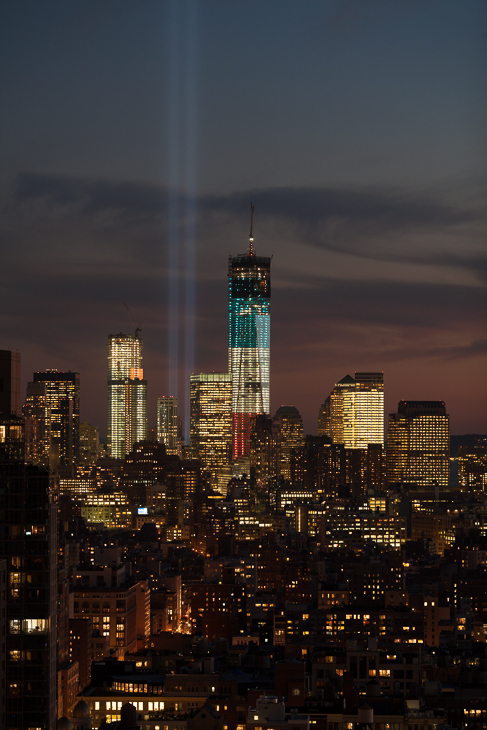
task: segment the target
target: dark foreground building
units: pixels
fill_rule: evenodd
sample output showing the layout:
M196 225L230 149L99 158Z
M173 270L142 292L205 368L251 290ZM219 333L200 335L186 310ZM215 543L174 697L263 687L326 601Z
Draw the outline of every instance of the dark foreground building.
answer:
M4 727L8 730L22 730L26 728L55 730L56 686L56 498L49 472L34 466L24 464L24 432L23 419L12 416L0 419L0 560L5 559L7 564L6 667L6 715Z

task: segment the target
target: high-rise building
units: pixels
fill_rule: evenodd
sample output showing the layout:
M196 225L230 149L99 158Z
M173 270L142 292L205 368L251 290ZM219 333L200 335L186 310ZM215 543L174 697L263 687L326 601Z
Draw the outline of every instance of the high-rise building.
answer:
M97 460L99 456L99 431L97 427L85 421L80 424L80 461L87 465L94 464Z
M51 441L50 424L51 418L50 407L47 401L45 384L40 382L29 382L27 386L26 399L22 409L25 421L25 462L48 468L50 464L50 449Z
M108 336L108 450L112 458L121 459L132 450L133 444L146 438L147 430L147 381L143 379L142 358L142 341L137 335L133 336L121 333Z
M250 424L252 416L263 413L268 414L270 410L270 395L269 391L270 371L270 297L271 293L270 276L270 257L256 257L253 246L252 224L250 234L250 244L248 253L229 258L229 368L233 380L232 411L233 454L234 459L249 455Z
M56 718L56 693L57 685L56 662L57 534L57 493L54 480L47 471L24 463L24 438L23 419L17 416L0 419L0 558L7 561L6 629L7 633L6 671L6 720L0 725L8 730L23 728L44 728L54 730Z
M459 486L462 491L476 491L487 492L487 447L479 443L476 445L465 445L459 447L458 456L458 480Z
M449 484L449 455L450 439L449 420L444 401L401 401L398 405L398 412L389 415L389 423L387 445L387 475L388 483L410 483L425 487L439 486L441 488L447 488Z
M44 384L46 396L46 420L49 427L50 437L50 465L52 469L60 468L71 470L79 463L79 418L80 396L80 378L78 373L72 372L60 372L54 369L34 373L34 383Z
M164 396L157 399L157 441L164 444L166 448L166 452L177 456L179 448L178 433L179 429L178 412L178 399L172 396Z
M276 417L281 421L280 474L286 480L291 480L291 470L290 466L291 456L291 450L300 447L304 445L304 434L302 418L297 408L293 406L281 406L276 412Z
M219 489L226 494L226 486L231 476L232 444L232 377L230 373L202 373L190 375L190 443L192 459L197 459L201 460L203 467L210 472L212 487Z
M358 449L366 449L369 444L375 443L384 444L384 381L382 372L355 372L355 379L348 375L338 382L330 395L320 407L318 435L327 435L335 443L343 443L345 448Z
M21 411L20 398L20 353L16 353L6 350L0 350L0 416L8 417L11 415L20 415Z
M366 449L369 444L379 444L384 445L384 377L383 372L355 372L355 401L354 405L355 421L355 448Z

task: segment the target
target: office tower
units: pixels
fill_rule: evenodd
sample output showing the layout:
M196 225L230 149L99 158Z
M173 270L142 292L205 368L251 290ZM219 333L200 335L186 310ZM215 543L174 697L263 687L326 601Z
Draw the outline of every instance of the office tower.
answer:
M444 401L400 401L397 413L390 414L387 445L387 478L389 484L400 483L411 483L424 487L437 485L442 488L447 488L449 484L449 447L450 439L449 420Z
M226 495L226 488L231 477L232 443L232 377L230 373L202 373L190 375L190 443L192 459L200 459L204 468L210 472L210 482L212 487L217 489Z
M350 375L345 375L335 386L333 390L321 407L320 412L320 431L319 435L329 437L333 443L341 443L347 448L353 448L355 444L354 419L355 381Z
M93 464L97 461L99 454L99 429L85 421L80 424L80 461L87 465Z
M478 444L476 445L460 446L458 453L458 480L459 486L462 491L474 491L487 492L487 450L485 446Z
M47 401L45 384L40 382L30 382L27 384L26 401L22 408L22 412L25 420L25 459L26 463L34 464L46 468L50 466L50 446L51 442L50 425L50 407Z
M281 445L280 474L286 480L291 480L290 462L292 449L300 447L304 444L304 435L302 418L297 408L293 406L281 406L276 412L276 417L281 421Z
M355 379L348 375L338 382L330 395L320 407L318 434L330 437L333 443L342 443L347 448L358 449L366 449L368 444L377 443L384 444L384 389L383 372L373 373L355 372Z
M46 398L46 419L49 425L50 437L50 465L52 469L62 468L72 471L79 461L79 411L80 381L78 373L70 372L61 372L53 369L48 371L34 373L34 383L40 383L45 386Z
M268 493L272 483L279 479L281 458L281 422L279 418L258 414L251 419L249 446L249 458L251 475L258 491L264 491Z
M24 441L23 418L13 416L0 420L0 557L7 560L7 590L6 722L1 726L9 730L24 728L45 728L50 730L55 727L56 691L57 687L56 658L57 526L56 522L57 496L54 482L48 471L23 463Z
M177 456L179 447L178 438L178 399L172 396L164 396L157 399L157 441L164 444L166 448L166 452Z
M121 459L132 450L134 443L145 439L147 431L147 382L143 379L142 358L142 341L137 335L133 336L120 333L108 336L108 450L112 458Z
M252 224L250 234L250 244L248 253L229 258L229 368L233 380L232 411L233 455L234 459L249 455L250 422L253 415L265 413L269 414L270 344L270 257L256 257L253 246Z
M0 350L0 416L8 417L11 415L20 415L21 411L20 398L20 353L16 353L6 350Z
M383 372L355 372L355 400L354 404L355 418L355 448L366 449L369 444L379 444L384 445L384 377Z

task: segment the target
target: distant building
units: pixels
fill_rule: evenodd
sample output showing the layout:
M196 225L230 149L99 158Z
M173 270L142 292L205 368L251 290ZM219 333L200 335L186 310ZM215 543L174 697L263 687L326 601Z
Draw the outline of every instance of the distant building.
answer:
M302 418L297 408L293 406L281 406L276 412L276 418L280 419L281 427L280 432L281 436L280 449L280 473L283 478L287 480L291 480L291 470L290 466L291 456L291 450L300 447L304 445L304 434Z
M190 442L192 458L201 460L204 469L210 471L211 485L225 494L231 474L232 448L232 376L228 373L202 373L190 375Z
M165 444L167 454L178 455L179 446L178 435L179 428L178 413L178 399L172 396L164 396L157 399L157 441Z
M358 449L366 449L371 443L384 445L384 380L382 372L355 372L355 379L348 375L338 382L330 395L321 406L318 421L318 435L327 436L336 444L343 443L345 448Z
M234 459L249 455L250 419L257 414L270 414L270 297L271 293L270 280L270 258L256 256L254 251L252 229L251 225L249 252L229 258L229 368L233 381L232 409L233 453Z
M60 372L54 369L35 373L33 383L44 384L46 396L46 420L49 427L50 437L50 465L52 469L64 468L64 471L74 469L79 462L79 420L80 398L80 375L75 372Z
M47 468L50 464L50 453L51 439L50 424L51 420L50 407L47 400L45 383L40 382L29 382L27 385L26 400L22 410L25 420L25 462Z
M98 458L99 454L99 429L87 422L80 423L80 460L86 464L94 464Z
M147 381L143 379L142 358L142 340L137 336L128 335L121 333L108 336L108 448L111 458L121 459L132 450L133 444L146 439L147 431Z
M387 447L387 477L389 484L398 483L409 483L427 487L437 486L441 488L447 488L449 484L449 463L450 439L449 416L443 401L401 401L398 405L398 412L389 415L389 423Z
M487 448L482 445L474 445L472 446L460 446L458 456L458 475L459 485L462 491L472 491L487 492Z

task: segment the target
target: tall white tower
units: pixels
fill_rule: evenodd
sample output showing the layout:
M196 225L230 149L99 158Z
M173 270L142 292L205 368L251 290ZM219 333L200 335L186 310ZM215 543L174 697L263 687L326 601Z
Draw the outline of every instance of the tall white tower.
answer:
M147 436L147 381L143 379L142 358L142 341L138 336L134 336L121 333L108 336L108 448L110 455L114 458L121 459L132 450L133 444L138 441L145 440Z

